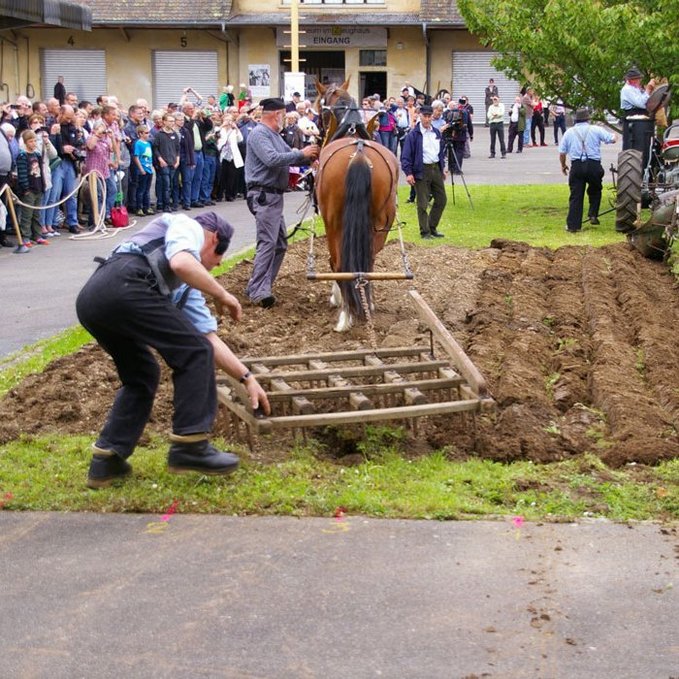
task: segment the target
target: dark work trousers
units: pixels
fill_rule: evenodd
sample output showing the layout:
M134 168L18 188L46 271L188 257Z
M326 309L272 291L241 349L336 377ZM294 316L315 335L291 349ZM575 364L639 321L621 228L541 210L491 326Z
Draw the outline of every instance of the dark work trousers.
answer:
M257 302L272 295L272 288L281 266L287 249L287 231L285 219L283 214L284 200L283 194L254 189L247 192L247 204L256 221L256 249L252 273L245 292L252 301Z
M508 146L507 151L512 154L513 150L513 146L516 138L517 144L517 153L522 153L523 149L523 131L518 129L518 122L510 122L508 132Z
M184 313L157 291L149 266L143 257L131 254L117 254L97 269L77 296L76 309L79 320L113 359L122 383L97 442L98 447L113 450L123 458L129 457L133 452L148 420L160 377L160 368L150 349L155 349L172 370L174 389L173 433L181 435L210 432L217 412L214 354L210 341L195 329Z
M495 157L496 139L499 139L500 150L502 158L506 156L506 150L504 136L504 123L500 122L490 123L490 153L491 157Z
M417 213L421 237L436 232L438 225L447 202L444 179L438 163L424 165L422 179L417 179L415 184L417 204ZM426 213L431 195L434 201L429 214Z
M138 193L137 188L141 174L133 160L132 161L129 166L127 193L127 207L130 212L134 212L138 209L144 206L139 205L137 201L138 197Z
M582 223L584 196L586 186L589 203L588 217L598 217L602 194L602 180L605 173L600 160L572 160L569 176L570 195L569 200L569 209L567 219L567 226L569 231L580 230Z
M559 142L558 135L560 129L562 136L566 131L566 123L565 114L554 115L553 125L554 135L554 142L557 146Z
M236 197L238 186L238 168L236 168L233 160L221 159L219 179L217 191L217 200L233 201Z
M532 122L531 131L531 139L533 146L536 146L536 131L540 132L539 133L539 145L545 145L545 130L543 118L542 113L534 111Z

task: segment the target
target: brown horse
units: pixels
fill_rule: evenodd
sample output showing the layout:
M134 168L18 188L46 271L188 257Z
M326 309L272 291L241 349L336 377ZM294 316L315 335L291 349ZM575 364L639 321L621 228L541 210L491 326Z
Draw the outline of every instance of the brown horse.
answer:
M383 248L396 214L396 194L399 172L398 161L391 151L372 139L353 100L346 90L349 80L340 86L315 84L319 95L317 102L326 137L319 159L319 167L315 182L316 199L325 225L331 268L334 273L366 273L372 271L377 253ZM335 331L345 331L351 326L353 318L365 319L366 315L355 280L342 280L334 283L331 303L341 307L340 316ZM366 289L367 303L371 304L369 283Z

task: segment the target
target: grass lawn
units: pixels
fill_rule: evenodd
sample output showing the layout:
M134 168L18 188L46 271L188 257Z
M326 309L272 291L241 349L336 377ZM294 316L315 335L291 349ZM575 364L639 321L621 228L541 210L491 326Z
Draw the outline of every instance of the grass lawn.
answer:
M363 446L364 462L348 468L321 459L313 445L296 444L285 462L266 466L251 459L247 450L239 450L243 461L241 469L227 480L196 475L172 476L165 469L166 441L154 438L133 456L134 475L121 485L96 492L85 487L91 439L82 437L25 438L0 447L0 505L1 509L143 512L163 512L176 500L179 512L251 514L332 515L339 507L351 513L385 517L449 519L517 515L530 519L570 520L582 517L606 517L614 520L645 519L676 520L679 516L679 459L651 468L632 465L620 470L607 469L594 454L562 463L539 465L526 462L503 464L483 460L451 461L446 450L409 462L402 453L402 429L367 427ZM566 185L512 186L469 186L474 206L472 210L461 182L456 183L456 206L451 195L439 229L447 236L439 241L420 241L415 206L406 202L408 187L399 188L399 218L405 223L404 238L426 248L449 244L473 248L487 247L495 237L555 248L571 244L599 246L623 240L614 230L614 214L602 216L600 227L587 226L579 235L564 232L568 192ZM83 329L77 327L22 351L25 361L16 355L0 360L0 397L30 373L41 371L51 360L73 351L91 339ZM215 273L221 274L237 262L232 258ZM608 209L608 195L605 190L602 210Z
M564 245L581 245L600 246L625 240L623 236L614 231L615 218L613 212L601 216L599 226L583 225L583 232L576 234L566 233L565 228L569 192L567 185L516 185L506 186L476 185L468 187L473 204L472 208L458 176L455 188L455 205L453 205L450 183L447 184L448 202L439 229L447 238L434 241L422 241L419 237L419 230L415 205L407 203L409 187L399 188L399 218L406 223L404 234L405 239L431 247L448 244L473 248L488 247L493 239L500 238L526 242L535 246L546 246L555 249ZM600 211L609 209L609 198L612 194L605 188Z

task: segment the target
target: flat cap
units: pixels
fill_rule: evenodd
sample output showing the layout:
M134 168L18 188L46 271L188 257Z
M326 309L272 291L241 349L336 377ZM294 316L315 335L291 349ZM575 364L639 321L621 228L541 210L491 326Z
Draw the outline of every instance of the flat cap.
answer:
M267 98L260 101L260 105L263 111L275 111L282 110L286 108L284 101L280 98Z
M233 227L223 218L213 211L196 214L195 220L200 224L203 229L217 234L221 242L225 244L224 251L227 249L233 235L234 231Z
M419 113L421 114L428 115L432 115L433 113L433 109L431 106L427 105L422 105L419 109Z
M629 80L631 79L635 79L642 78L642 74L640 70L639 69L635 67L631 67L625 74L625 79Z

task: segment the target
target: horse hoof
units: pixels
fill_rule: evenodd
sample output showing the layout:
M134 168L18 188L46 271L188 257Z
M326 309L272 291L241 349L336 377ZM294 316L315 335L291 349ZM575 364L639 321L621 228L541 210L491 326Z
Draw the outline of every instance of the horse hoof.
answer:
M350 329L353 323L352 316L344 310L340 312L338 322L334 330L337 332L344 332Z

